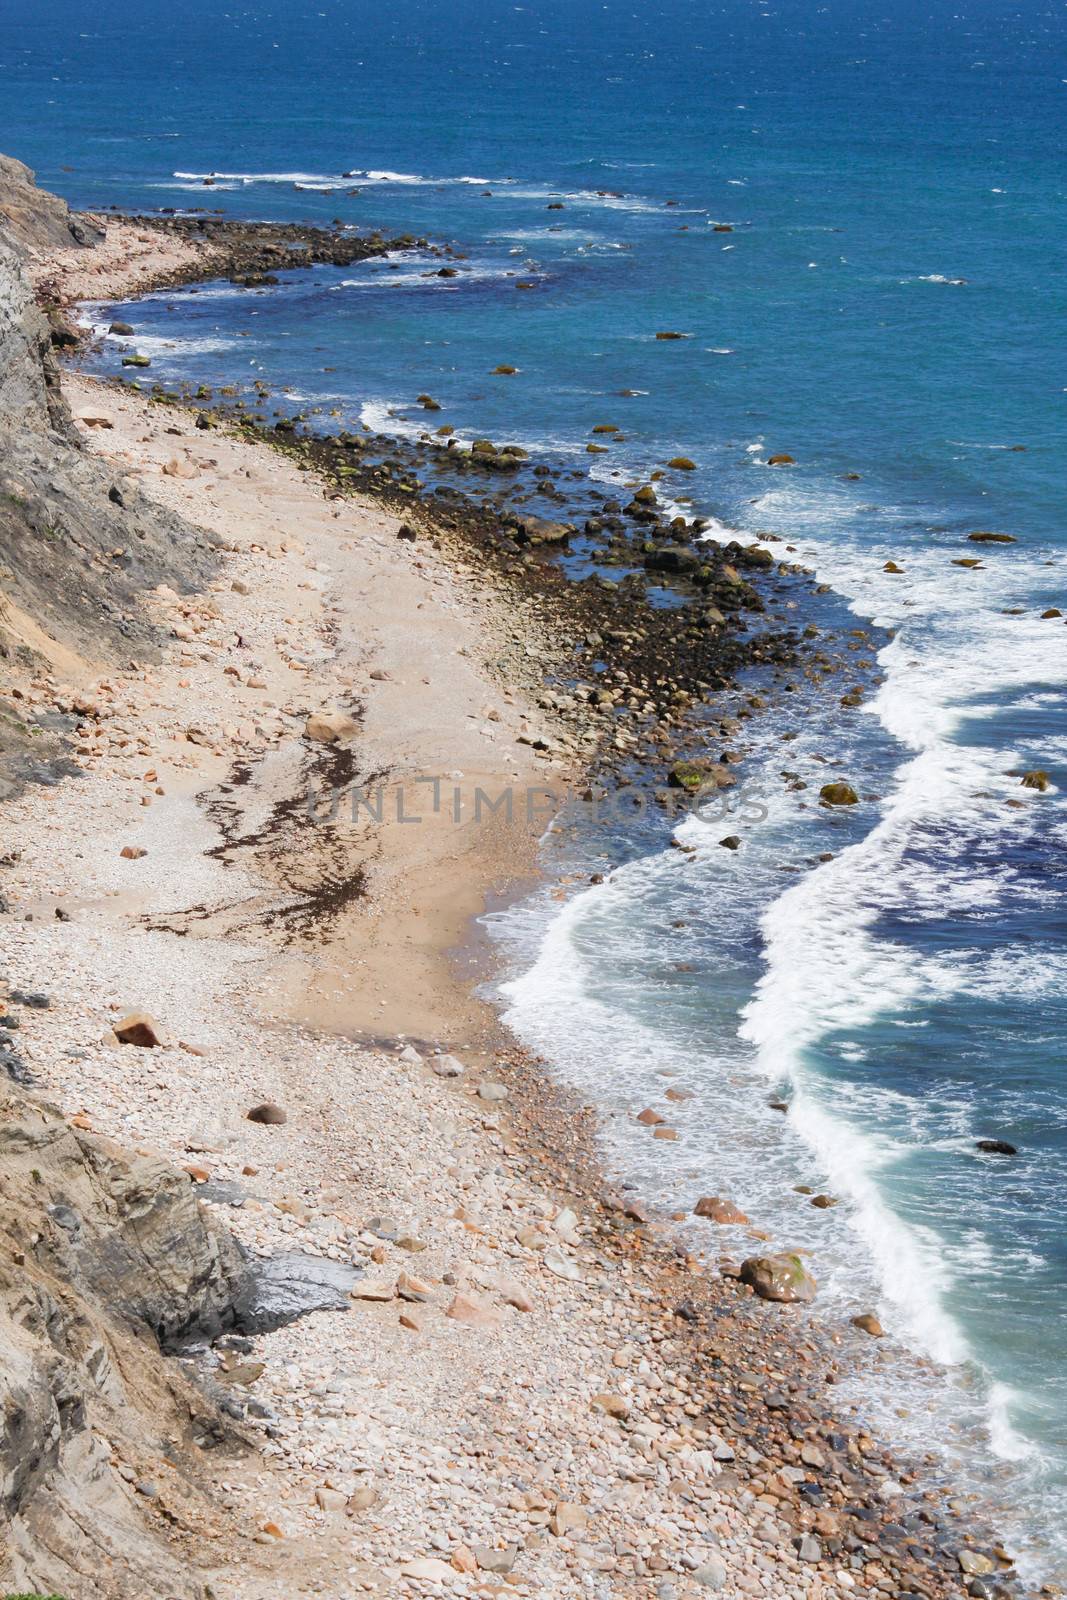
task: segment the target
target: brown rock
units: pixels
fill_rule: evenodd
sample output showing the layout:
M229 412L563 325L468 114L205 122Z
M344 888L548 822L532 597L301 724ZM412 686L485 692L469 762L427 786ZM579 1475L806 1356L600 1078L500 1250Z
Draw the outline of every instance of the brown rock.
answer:
M637 1115L636 1120L643 1125L654 1127L663 1123L664 1119L651 1108L647 1108Z
M128 1015L113 1025L113 1032L120 1043L146 1048L158 1047L161 1042L157 1026L152 1017L148 1013L136 1012Z
M399 1297L407 1301L418 1302L428 1302L432 1297L430 1286L413 1275L402 1272L397 1279L396 1292Z
M355 734L357 726L353 719L343 712L333 711L313 713L307 720L304 731L306 737L315 741L330 744L346 741Z
M346 1509L347 1503L346 1495L342 1492L327 1486L318 1486L315 1491L315 1502L319 1509L328 1512L339 1512Z
M376 1303L385 1303L393 1300L396 1296L396 1285L379 1282L367 1282L360 1280L349 1292L351 1298Z
M624 1397L605 1393L601 1393L593 1396L590 1403L592 1409L603 1412L612 1417L620 1419L628 1416L630 1408L629 1403Z
M141 847L130 845L123 847L120 853L120 858L131 860L138 860L143 858L147 855L147 851Z
M1047 772L1042 770L1033 770L1025 773L1021 781L1021 786L1041 792L1045 792L1049 786L1049 777Z
M266 1125L284 1125L287 1121L287 1114L284 1109L272 1103L267 1102L255 1106L246 1113L246 1119L255 1123Z
M550 1531L557 1537L562 1537L585 1528L588 1522L588 1514L584 1507L573 1503L558 1501L549 1522Z
M721 1225L740 1225L749 1223L748 1216L727 1199L715 1196L706 1196L699 1199L692 1213L696 1216L707 1218Z
M795 464L795 459L790 454L782 452L773 455L768 458L768 466L778 466L782 465Z
M461 1292L456 1294L445 1312L447 1317L473 1327L488 1329L495 1329L501 1325L501 1316L497 1310L471 1295Z
M871 1336L880 1338L884 1336L884 1330L879 1320L873 1313L863 1313L851 1319L853 1326Z

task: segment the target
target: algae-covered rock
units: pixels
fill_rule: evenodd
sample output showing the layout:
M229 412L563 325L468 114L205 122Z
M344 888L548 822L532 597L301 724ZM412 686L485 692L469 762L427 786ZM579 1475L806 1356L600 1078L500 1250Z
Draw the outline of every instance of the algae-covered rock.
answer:
M826 783L820 790L820 799L829 806L845 806L857 804L859 799L857 793L848 783L841 781Z
M741 1265L740 1280L749 1285L760 1298L784 1304L808 1303L814 1299L817 1286L815 1281L807 1272L799 1256L793 1253L784 1252L772 1256L747 1258Z

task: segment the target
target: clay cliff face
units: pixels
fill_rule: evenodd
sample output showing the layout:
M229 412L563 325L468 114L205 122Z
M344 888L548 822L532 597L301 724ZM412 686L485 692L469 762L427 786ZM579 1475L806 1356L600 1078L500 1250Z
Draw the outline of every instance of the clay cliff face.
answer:
M198 1482L208 1450L240 1446L213 1406L162 1349L189 1330L209 1336L232 1321L245 1270L235 1246L205 1221L186 1175L77 1131L15 1079L18 1052L3 1047L0 1059L0 1592L31 1591L81 1600L156 1594L196 1600L204 1593L190 1550L198 1529L217 1520ZM153 508L133 485L120 485L82 451L58 386L50 322L35 305L25 274L27 251L87 239L59 200L33 189L28 168L0 158L0 842L5 782L54 781L64 772L60 726L50 730L11 692L17 680L54 667L51 650L94 663L153 650L151 627L138 616L138 596L149 584L198 585L211 567L212 551L198 532ZM4 1012L2 910L0 904L0 1013Z

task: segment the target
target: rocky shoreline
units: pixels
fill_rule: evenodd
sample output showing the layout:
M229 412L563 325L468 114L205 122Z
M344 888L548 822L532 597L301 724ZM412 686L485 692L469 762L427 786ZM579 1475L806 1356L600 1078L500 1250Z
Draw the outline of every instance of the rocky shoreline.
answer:
M464 719L477 722L490 772L530 782L589 771L588 782L729 786L744 727L704 703L754 667L769 680L743 712L798 679L856 673L855 656L762 624L778 589L811 585L768 549L704 552L646 496L564 524L541 514L554 491L518 453L376 438L299 436L292 420L219 409L215 397L150 396L67 380L86 446L200 531L219 568L181 595L157 581L150 609L166 641L157 664L126 663L74 690L52 668L28 667L20 714L56 727L78 772L62 815L37 789L7 803L4 964L20 1064L81 1125L182 1161L189 1189L256 1256L293 1247L359 1271L349 1311L215 1344L191 1365L227 1391L232 1422L261 1439L262 1455L213 1466L198 1433L194 1466L131 1464L129 1503L164 1542L177 1525L178 1471L208 1475L220 1507L213 1530L183 1528L183 1558L221 1600L291 1593L607 1595L695 1600L699 1594L924 1597L1021 1593L1006 1553L943 1505L945 1496L834 1408L825 1391L861 1334L821 1327L788 1292L775 1304L758 1273L692 1258L633 1195L604 1192L593 1113L561 1091L479 1011L459 1011L450 1032L351 1023L349 995L326 1007L323 971L336 989L347 920L362 937L390 860L416 884L424 863L381 836L365 859L369 880L328 925L278 945L276 910L351 868L353 836L263 827L315 772L327 783L367 778L400 744L408 773L433 770L433 706L404 724L398 707L416 698L409 617L392 622L380 596L404 585L461 658L441 692L456 749ZM147 1047L124 1045L106 1013L151 994L159 1018ZM530 856L536 839L502 836L476 870L496 887ZM354 574L384 612L372 649L351 636ZM318 1027L296 1030L276 995L319 983ZM123 1593L122 1580L64 1570L71 1597ZM308 713L341 702L350 730L321 744ZM405 977L395 972L382 1016L403 1016ZM47 970L52 1004L20 1000ZM72 854L71 838L90 841L90 867ZM469 730L463 769L480 770ZM661 584L684 605L657 606Z

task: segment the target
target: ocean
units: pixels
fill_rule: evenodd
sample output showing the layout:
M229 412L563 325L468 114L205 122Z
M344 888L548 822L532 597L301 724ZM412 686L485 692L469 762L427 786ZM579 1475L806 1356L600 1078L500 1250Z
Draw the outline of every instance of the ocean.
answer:
M253 293L224 284L148 296L125 311L162 381L265 383L320 423L419 432L427 390L461 436L505 439L613 483L685 454L698 470L669 480L673 494L722 537L773 534L827 586L826 615L874 636L860 709L809 689L749 729L746 782L763 816L732 820L743 848L720 850L721 826L691 818L680 827L695 856L671 850L662 817L598 832L561 826L545 843L550 868L607 873L562 904L546 893L490 919L505 962L498 998L515 1033L603 1108L608 1163L672 1210L706 1191L728 1195L780 1243L810 1248L824 1315L876 1311L905 1359L864 1357L851 1399L988 1506L1032 1573L1067 1574L1067 1061L1067 719L1064 608L1064 106L1065 14L1045 4L925 4L554 0L511 6L402 0L386 14L349 0L293 5L112 0L7 0L0 26L2 145L79 208L214 207L231 216L339 222L452 244L460 276L442 280L423 250L343 269L320 266ZM666 1073L693 1091L677 1145L647 1139L632 1113L661 1095ZM812 803L825 768L848 775L863 798L845 814ZM594 461L585 448L602 423L622 431ZM830 1193L839 1204L817 1211L797 1186ZM980 1152L979 1139L1009 1141L1015 1157ZM1015 543L971 543L973 531L1008 533ZM93 365L113 371L118 348L105 342ZM1044 792L1020 784L1031 769L1049 774Z

